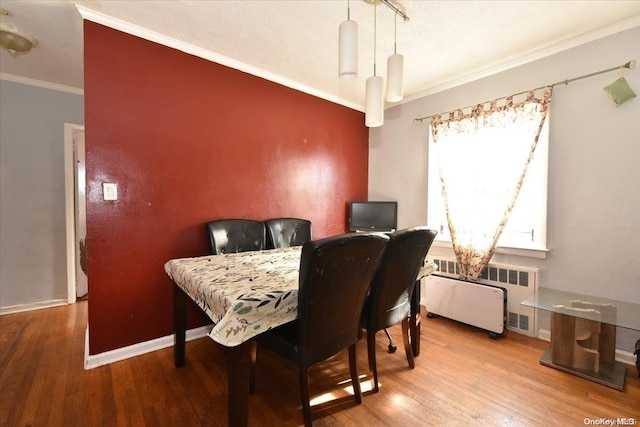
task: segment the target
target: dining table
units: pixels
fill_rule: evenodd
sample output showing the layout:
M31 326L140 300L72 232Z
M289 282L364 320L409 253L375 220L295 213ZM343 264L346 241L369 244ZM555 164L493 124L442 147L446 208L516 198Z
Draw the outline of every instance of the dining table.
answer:
M214 323L208 337L220 345L226 355L228 378L228 426L246 426L248 421L248 406L250 391L250 367L256 356L256 342L252 338L268 330L297 319L299 270L302 246L285 248L222 254L168 260L163 267L173 282L174 362L176 369L185 365L186 307L189 299L195 302ZM419 313L420 287L418 283L412 296L411 311L412 319L410 333L414 356L419 355ZM417 281L435 271L437 267L426 259L417 277Z

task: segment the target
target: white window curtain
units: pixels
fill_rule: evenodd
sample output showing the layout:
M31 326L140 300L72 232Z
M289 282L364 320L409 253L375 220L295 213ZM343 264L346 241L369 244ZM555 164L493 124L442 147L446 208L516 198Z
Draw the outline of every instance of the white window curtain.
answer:
M434 116L431 124L432 134L447 218L454 251L459 265L461 278L474 281L479 278L495 251L497 242L515 204L529 165L533 157L552 97L552 87L546 87L539 98L531 90L524 101L515 104L512 97L505 98L500 106L498 100L476 106L466 113L461 110Z

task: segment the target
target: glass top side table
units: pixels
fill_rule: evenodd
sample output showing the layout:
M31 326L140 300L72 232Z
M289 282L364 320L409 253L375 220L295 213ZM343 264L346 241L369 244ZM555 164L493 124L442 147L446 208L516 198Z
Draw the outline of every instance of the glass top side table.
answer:
M551 344L540 360L542 364L562 370L619 390L624 389L625 364L615 361L616 326L640 331L640 304L625 302L540 287L535 293L521 303L522 305L551 312Z

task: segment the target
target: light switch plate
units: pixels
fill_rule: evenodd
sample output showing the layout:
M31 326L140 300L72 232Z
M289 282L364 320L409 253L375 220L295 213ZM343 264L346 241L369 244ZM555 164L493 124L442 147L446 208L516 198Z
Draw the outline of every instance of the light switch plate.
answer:
M117 190L117 184L115 183L103 183L103 196L105 201L111 201L116 200L118 199Z

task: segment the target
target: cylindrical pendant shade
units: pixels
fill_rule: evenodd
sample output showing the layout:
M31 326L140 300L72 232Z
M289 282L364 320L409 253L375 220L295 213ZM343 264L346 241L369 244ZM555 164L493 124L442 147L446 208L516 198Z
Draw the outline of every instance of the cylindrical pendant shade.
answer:
M387 63L387 101L392 102L400 102L403 98L403 55L399 54L395 54L390 56L389 57Z
M340 24L339 29L339 78L346 80L351 80L356 78L358 74L358 26L356 22L351 20L346 20Z
M378 127L383 125L384 119L384 96L383 91L384 81L382 77L378 76L372 76L366 80L366 98L365 125L368 127Z

